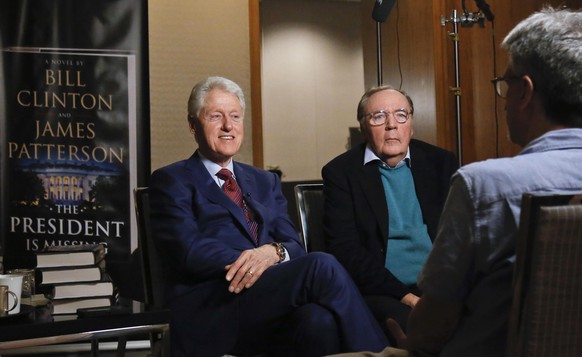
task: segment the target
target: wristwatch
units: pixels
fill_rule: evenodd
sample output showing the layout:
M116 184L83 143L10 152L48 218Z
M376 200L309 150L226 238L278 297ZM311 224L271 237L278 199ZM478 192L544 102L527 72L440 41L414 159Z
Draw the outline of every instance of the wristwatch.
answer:
M278 255L279 259L279 263L284 261L286 257L286 251L283 245L280 243L279 243L274 242L270 244L273 245L275 247L277 255Z

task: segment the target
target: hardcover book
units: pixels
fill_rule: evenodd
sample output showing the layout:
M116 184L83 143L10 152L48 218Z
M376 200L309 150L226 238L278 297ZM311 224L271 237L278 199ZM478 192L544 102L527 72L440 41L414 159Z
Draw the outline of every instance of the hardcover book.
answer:
M36 267L39 268L51 267L74 266L93 265L101 262L104 258L106 254L106 249L104 244L81 244L79 245L75 245L53 246L36 253L37 262Z
M36 284L41 285L64 283L83 282L96 282L101 280L103 272L102 268L98 266L80 266L76 267L66 267L44 268L36 268Z
M112 298L104 297L98 297L94 298L67 299L65 299L52 301L52 315L75 314L77 313L77 309L84 308L111 306L112 304Z
M88 283L65 283L48 285L45 294L54 300L63 299L88 297L107 296L113 297L115 293L114 284L110 281L98 281L100 282Z

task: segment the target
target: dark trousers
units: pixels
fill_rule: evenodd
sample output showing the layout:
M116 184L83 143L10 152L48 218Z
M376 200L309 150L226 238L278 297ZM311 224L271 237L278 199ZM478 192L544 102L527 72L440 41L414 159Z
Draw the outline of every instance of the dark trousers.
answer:
M364 296L366 303L385 333L389 338L392 344L394 345L395 341L392 336L387 327L386 322L388 318L391 318L398 322L405 333L407 328L408 317L412 309L407 305L403 303L398 299L391 296L381 296L371 295L369 296ZM421 296L421 291L415 286L411 286L411 292L418 296Z
M234 353L267 353L278 356L320 356L334 353L354 351L380 351L388 345L388 341L380 327L366 305L358 290L345 270L332 255L324 253L312 253L305 256L268 268L253 287L240 296L239 334Z

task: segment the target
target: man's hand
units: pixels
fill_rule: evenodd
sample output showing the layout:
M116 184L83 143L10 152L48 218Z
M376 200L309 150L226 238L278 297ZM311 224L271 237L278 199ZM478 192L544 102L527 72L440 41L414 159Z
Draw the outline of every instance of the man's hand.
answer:
M420 298L417 296L411 293L407 293L401 300L401 302L409 306L409 307L414 308Z
M242 253L235 262L225 267L227 271L226 280L230 282L229 291L238 294L245 288L250 288L260 277L266 269L280 261L277 254L276 249L272 244L266 244L262 246L254 249L242 251Z

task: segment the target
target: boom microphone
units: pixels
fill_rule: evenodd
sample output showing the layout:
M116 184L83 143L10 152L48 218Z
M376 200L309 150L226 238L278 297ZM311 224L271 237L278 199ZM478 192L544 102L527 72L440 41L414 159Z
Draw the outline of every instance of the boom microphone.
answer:
M394 5L396 0L376 0L374 8L372 14L372 18L376 21L382 23L386 21L391 10Z

